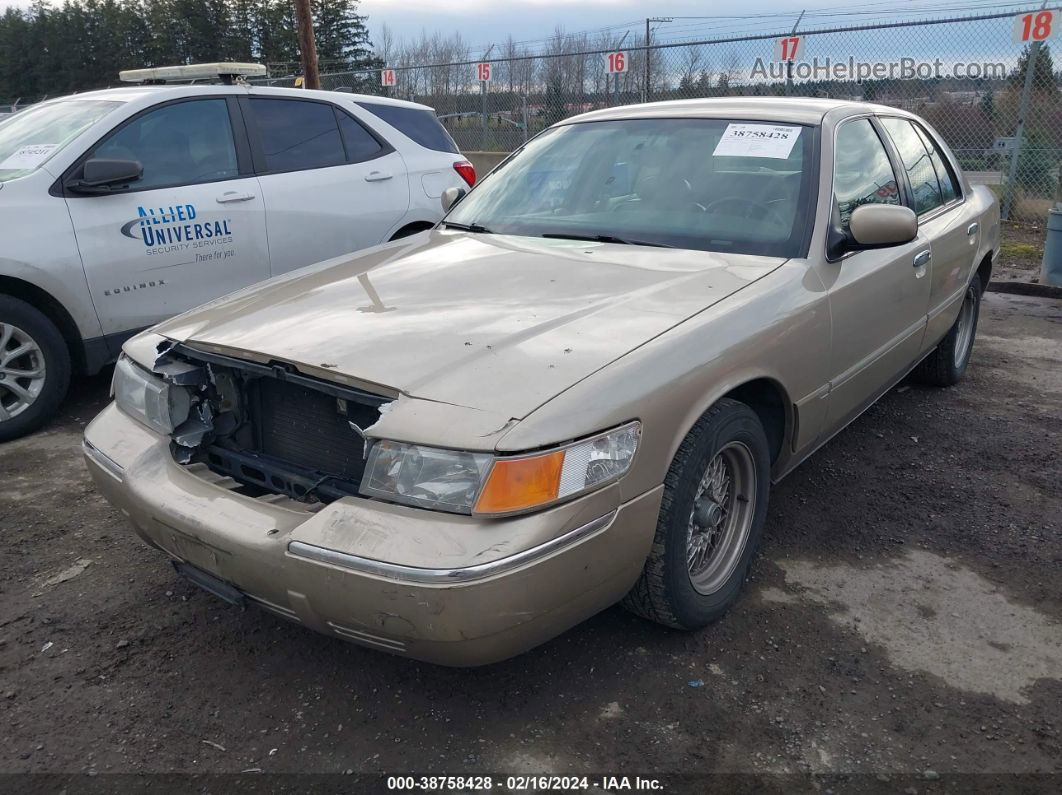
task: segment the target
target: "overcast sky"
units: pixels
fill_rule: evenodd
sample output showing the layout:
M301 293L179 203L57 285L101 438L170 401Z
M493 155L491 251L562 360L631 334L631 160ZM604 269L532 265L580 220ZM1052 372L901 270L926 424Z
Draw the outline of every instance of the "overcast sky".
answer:
M474 46L503 40L511 33L517 41L535 40L550 36L558 24L571 32L624 24L643 27L646 16L667 17L761 13L791 13L794 22L802 3L822 7L845 6L844 0L687 0L501 0L360 0L361 11L369 17L370 32L375 38L382 24L387 23L397 36L409 38L418 36L422 30L449 32L460 30L466 41ZM676 20L665 27L703 28L728 24L722 20Z
M368 16L370 33L375 39L385 22L398 38L417 38L422 31L449 34L458 29L476 54L477 46L504 41L509 34L535 51L559 24L569 32L590 31L610 26L643 30L646 16L674 18L669 22L654 23L657 40L689 40L751 33L771 33L792 26L802 8L809 10L804 27L908 18L922 15L930 8L935 16L961 15L1040 6L1037 0L1021 3L1010 0L859 0L858 4L847 0L360 0L360 12ZM27 7L32 0L0 0L0 8L9 5ZM771 15L764 19L727 19L727 15L755 15ZM709 19L683 19L708 15Z

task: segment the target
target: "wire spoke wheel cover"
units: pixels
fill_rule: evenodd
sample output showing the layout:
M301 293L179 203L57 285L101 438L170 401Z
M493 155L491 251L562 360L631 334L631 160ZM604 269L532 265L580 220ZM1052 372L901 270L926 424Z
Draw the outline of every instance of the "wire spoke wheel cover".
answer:
M0 323L0 422L14 418L30 408L40 395L44 387L46 376L45 360L41 347L27 332L10 323Z
M696 491L688 522L686 555L690 580L696 592L707 595L717 592L728 580L739 563L748 540L755 513L757 482L756 467L751 450L741 441L730 441L710 460Z

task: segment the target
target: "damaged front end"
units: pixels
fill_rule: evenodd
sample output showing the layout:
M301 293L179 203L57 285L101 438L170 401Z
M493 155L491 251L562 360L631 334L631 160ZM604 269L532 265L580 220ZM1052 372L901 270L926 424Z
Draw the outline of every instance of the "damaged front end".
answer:
M311 507L358 494L366 462L366 438L363 430L375 424L390 398L302 374L286 363L263 364L198 350L168 341L159 345L152 371L162 378L171 409L170 433L172 454L177 462L233 479L238 490L256 498L269 494L283 495Z

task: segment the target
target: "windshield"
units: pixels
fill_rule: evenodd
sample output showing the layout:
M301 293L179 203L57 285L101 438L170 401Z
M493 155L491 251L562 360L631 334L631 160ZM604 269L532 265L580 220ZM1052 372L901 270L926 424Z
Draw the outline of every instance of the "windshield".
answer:
M29 108L14 115L0 123L0 182L24 176L35 170L84 130L122 103L114 101L96 100L66 100L59 102Z
M461 225L476 232L598 240L610 242L786 257L797 256L804 240L811 179L812 130L807 127L735 120L668 118L587 122L558 127L541 135L462 200L445 219L447 225Z

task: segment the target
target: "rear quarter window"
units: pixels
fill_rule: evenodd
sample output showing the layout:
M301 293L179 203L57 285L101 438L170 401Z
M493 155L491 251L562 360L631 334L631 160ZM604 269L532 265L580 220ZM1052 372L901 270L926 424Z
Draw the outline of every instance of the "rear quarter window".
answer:
M359 102L358 105L389 124L420 145L435 151L459 154L459 150L454 141L432 111L424 109L373 103Z

